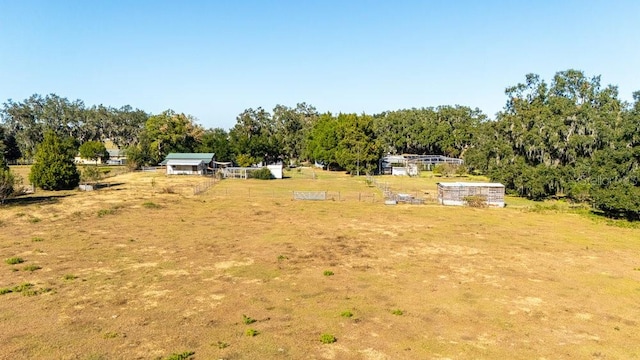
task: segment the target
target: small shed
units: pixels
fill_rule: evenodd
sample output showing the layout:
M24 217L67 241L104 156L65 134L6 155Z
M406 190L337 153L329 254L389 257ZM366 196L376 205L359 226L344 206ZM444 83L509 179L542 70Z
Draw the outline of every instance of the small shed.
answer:
M505 186L501 183L475 182L453 182L449 183L438 183L438 202L443 205L447 205L462 206L466 204L468 197L481 197L485 199L487 205L491 207L504 207Z
M392 169L391 174L395 176L418 176L419 172L418 171L418 166L415 164L407 164L406 166L402 167L395 167L397 166L392 167Z
M281 164L275 164L271 165L267 165L267 167L272 174L275 179L283 179L283 165Z

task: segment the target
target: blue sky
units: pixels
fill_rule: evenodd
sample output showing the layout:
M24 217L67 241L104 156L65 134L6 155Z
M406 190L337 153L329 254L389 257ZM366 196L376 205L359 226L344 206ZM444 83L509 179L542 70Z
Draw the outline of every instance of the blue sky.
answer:
M299 102L311 103L320 111L370 113L404 108L459 104L478 108L491 117L505 105L504 88L522 82L527 73L537 73L549 82L555 72L572 68L583 70L589 76L602 75L602 84L618 85L621 98L630 102L632 92L640 89L640 1L374 1L322 0L312 1L144 1L0 0L0 103L10 99L20 101L34 94L55 93L73 100L80 99L88 105L101 104L119 107L127 104L155 114L169 108L195 116L204 127L233 127L236 116L246 108L262 106L270 111L276 104L292 106Z

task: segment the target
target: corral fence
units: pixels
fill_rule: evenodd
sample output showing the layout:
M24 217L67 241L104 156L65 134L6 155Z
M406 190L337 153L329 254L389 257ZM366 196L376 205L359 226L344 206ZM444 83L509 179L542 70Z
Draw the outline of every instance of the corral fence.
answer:
M311 191L301 191L282 188L269 189L260 187L237 188L232 188L221 186L217 186L207 190L207 195L220 198L235 199L248 199L269 198L279 200L291 200L296 201L300 200L317 201L365 202L371 203L380 202L383 200L380 195L372 191Z
M365 192L351 192L329 191L293 191L293 200L312 200L321 201L325 200L340 201L349 201L368 202L372 203L376 202L376 195L375 193ZM377 200L381 200L379 196Z
M193 191L193 195L198 195L206 191L220 181L221 180L219 180L215 178L208 178L207 180L198 184L194 186Z
M435 203L436 201L435 197L431 196L427 196L416 193L405 193L395 192L391 187L389 183L379 181L374 177L370 175L367 175L366 180L367 184L372 185L379 189L383 194L385 204L394 205L392 204L403 203L408 204L421 205L427 203Z

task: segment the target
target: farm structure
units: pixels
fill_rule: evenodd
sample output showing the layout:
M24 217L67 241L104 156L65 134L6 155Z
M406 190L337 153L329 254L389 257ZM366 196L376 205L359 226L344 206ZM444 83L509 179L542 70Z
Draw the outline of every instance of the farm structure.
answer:
M463 206L468 203L469 197L478 197L483 198L487 205L491 207L505 207L504 199L505 193L505 188L503 184L497 183L471 182L452 182L450 183L438 183L438 203L445 205Z
M263 167L226 167L222 168L222 178L233 179L247 179L251 176L249 174L254 171L260 170ZM273 178L278 179L283 179L283 164L275 164L273 165L268 165L266 166L272 174Z
M167 175L202 175L214 171L214 161L215 153L171 153L166 156L166 158L159 164L165 166Z
M407 164L407 166L402 167L398 167L396 166L392 167L391 174L395 176L419 176L418 167L416 164Z
M379 173L382 174L405 175L416 176L418 170L432 170L435 165L444 164L463 165L463 159L448 157L441 155L426 155L404 154L402 155L388 155L379 160ZM402 168L406 168L403 172Z
M126 165L126 154L124 150L122 149L107 149L108 155L109 153L109 158L106 163L109 165Z
M74 161L76 164L89 165L99 164L112 165L126 165L126 153L124 149L120 149L114 144L111 141L107 140L104 145L105 145L108 154L108 158L88 159L82 158L79 154L74 157Z

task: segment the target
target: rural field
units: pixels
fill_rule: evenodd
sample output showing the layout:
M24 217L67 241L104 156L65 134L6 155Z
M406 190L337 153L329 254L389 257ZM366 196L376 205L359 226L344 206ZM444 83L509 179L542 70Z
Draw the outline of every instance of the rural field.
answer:
M506 209L445 207L434 204L385 206L380 191L360 177L304 169L289 172L287 180L225 180L196 195L193 187L207 182L207 178L184 176L168 177L160 173L128 173L108 178L109 186L93 192L38 192L0 207L0 359L561 359L640 359L640 228L605 220L562 203L536 203L508 197ZM411 178L377 177L397 191L433 198L437 177ZM331 201L293 201L293 190L329 191ZM25 178L28 167L13 169Z

